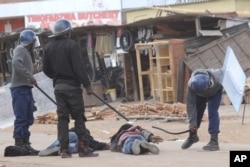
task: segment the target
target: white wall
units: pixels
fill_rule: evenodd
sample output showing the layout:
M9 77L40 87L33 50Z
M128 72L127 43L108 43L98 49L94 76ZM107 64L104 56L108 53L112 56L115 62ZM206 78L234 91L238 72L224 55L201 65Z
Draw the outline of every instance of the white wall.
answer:
M198 2L198 0L38 0L34 1L15 3L6 3L0 4L0 18L13 17L31 15L62 13L73 12L80 12L99 11L122 10L120 9L147 7L157 6L164 5L169 5L177 3Z
M0 18L12 17L29 15L42 14L64 13L65 12L81 12L96 11L117 10L121 10L121 8L125 9L129 8L152 7L152 6L167 5L178 3L193 2L197 2L197 0L43 0L35 1L35 0L31 2L9 3L0 4Z
M122 0L122 7L123 9L130 8L148 7L158 6L163 5L176 3L176 0L136 0L138 1L134 0Z
M39 14L44 14L61 13L68 12L91 11L95 11L116 10L120 10L121 8L121 1L117 0L48 0L46 1L36 1L30 2L16 3L0 4L0 18L17 16L21 16Z

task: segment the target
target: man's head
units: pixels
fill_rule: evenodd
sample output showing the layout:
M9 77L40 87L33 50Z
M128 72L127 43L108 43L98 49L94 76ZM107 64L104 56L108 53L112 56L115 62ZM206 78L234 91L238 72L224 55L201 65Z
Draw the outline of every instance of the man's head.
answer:
M66 34L70 34L72 30L72 28L71 24L68 20L64 19L59 19L61 20L57 20L54 25L52 29L52 31L53 35L48 36L51 37L53 37L62 36Z
M31 30L23 30L20 34L20 44L25 47L26 47L31 44L35 44L36 40L36 34Z
M199 74L194 74L196 75L192 76L191 81L191 87L195 92L200 93L208 89L209 87L210 80L209 75L208 73L197 73Z

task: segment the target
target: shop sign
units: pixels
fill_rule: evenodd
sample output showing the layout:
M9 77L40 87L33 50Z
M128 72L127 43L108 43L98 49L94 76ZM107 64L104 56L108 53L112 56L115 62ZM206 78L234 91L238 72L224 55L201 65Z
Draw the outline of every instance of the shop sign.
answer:
M25 16L25 27L42 28L50 28L50 27L56 20L61 19L66 19L70 21L71 21L73 27L77 27L93 25L105 25L103 24L112 25L120 25L121 23L121 12L118 10L113 10L111 11L103 11L83 12L71 12L65 13L49 14L29 15Z

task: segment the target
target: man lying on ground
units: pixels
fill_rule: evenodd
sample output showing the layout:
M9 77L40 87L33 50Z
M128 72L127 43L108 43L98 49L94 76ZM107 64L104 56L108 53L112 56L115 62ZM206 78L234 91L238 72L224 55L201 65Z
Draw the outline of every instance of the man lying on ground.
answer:
M121 152L125 154L132 154L136 155L148 153L157 154L159 154L159 149L156 145L151 143L158 143L163 141L163 139L159 136L154 136L154 134L147 130L139 126L129 124L125 124L120 127L120 128L111 138L111 145L110 147L111 151L117 152Z
M94 139L91 135L89 130L87 129L86 128L87 132L87 137L89 141L89 145L92 150L93 148L93 151L100 150L108 150L110 149L110 145L108 143L100 142ZM49 156L53 155L55 156L60 155L59 152L59 142L60 141L56 140L44 150L40 151L38 155L41 156ZM69 131L69 149L72 154L74 153L78 153L77 148L78 139L73 127Z

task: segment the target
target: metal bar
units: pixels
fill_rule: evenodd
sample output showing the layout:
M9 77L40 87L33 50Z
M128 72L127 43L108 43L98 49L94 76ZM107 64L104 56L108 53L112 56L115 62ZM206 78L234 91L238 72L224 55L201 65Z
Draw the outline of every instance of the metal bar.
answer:
M244 102L244 106L242 118L242 125L244 125L244 120L245 114L246 102Z

